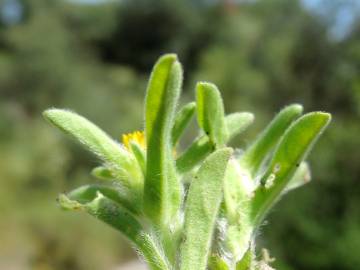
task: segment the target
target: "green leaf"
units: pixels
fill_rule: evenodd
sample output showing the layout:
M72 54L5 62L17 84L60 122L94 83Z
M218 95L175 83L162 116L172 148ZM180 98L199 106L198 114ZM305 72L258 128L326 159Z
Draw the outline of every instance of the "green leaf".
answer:
M225 121L226 127L228 131L228 140L226 141L229 141L237 135L243 132L247 127L253 123L254 119L254 115L251 113L245 112L241 112L243 113L234 113L230 114L225 117Z
M288 106L281 110L266 128L258 137L254 143L246 150L241 158L240 162L244 168L248 168L252 176L255 176L265 160L268 156L269 152L274 148L281 138L286 129L290 126L293 121L301 115L303 109L301 105L297 104L292 105Z
M196 96L197 116L199 125L209 137L211 142L217 147L221 147L225 145L228 136L227 131L225 124L224 110L223 103L220 92L214 84L202 82L197 84L196 91Z
M251 243L251 240L254 236L254 228L250 221L248 217L248 212L249 207L246 207L246 210L240 210L243 216L235 223L230 223L227 228L227 232L225 242L227 249L231 252L232 258L235 262L242 258L249 247Z
M247 172L239 164L235 158L231 158L228 163L225 176L224 185L224 198L225 212L228 222L227 227L227 231L225 239L226 248L232 253L232 259L236 261L242 258L249 247L253 232L253 227L249 216L251 199L255 184L253 180Z
M278 146L273 156L269 166L261 180L261 184L256 191L254 196L252 213L253 219L256 225L260 225L259 224L269 209L275 202L290 180L293 176L298 166L304 159L320 135L329 123L331 118L330 114L321 112L313 112L305 115L298 119L286 132Z
M196 108L196 103L194 102L190 102L181 108L181 110L177 113L172 131L172 145L175 146L178 142L181 136L186 128L190 122L195 112Z
M217 150L206 158L190 186L185 208L184 235L184 241L181 250L181 270L202 270L206 269L215 223L222 197L223 182L224 176L228 161L232 152L231 148L225 148Z
M208 136L204 135L198 138L180 155L176 161L176 166L179 173L184 173L188 172L199 164L210 153L214 150L214 146L210 142ZM227 115L225 118L226 127L228 131L228 141L234 137L245 130L253 121L253 115L250 113L244 112L242 113L235 113Z
M113 173L116 178L122 181L123 184L133 190L140 193L143 186L143 177L140 169L136 161L132 155L119 144L113 140L103 131L95 125L83 117L75 113L66 110L56 109L50 109L43 113L44 117L57 127L77 140L89 150L103 160Z
M178 172L182 174L188 172L196 166L202 161L204 160L204 159L214 148L210 141L208 137L204 135L195 140L178 158L176 161L176 165Z
M133 213L140 213L140 203L134 200L129 192L119 187L101 185L95 184L97 185L85 185L73 190L67 194L67 197L72 200L75 200L80 203L84 204L94 199L99 191L101 193L110 199L122 205L126 208Z
M228 270L230 269L226 262L221 258L217 255L211 255L209 261L208 266L209 270Z
M175 111L181 89L182 77L182 68L175 55L165 55L159 59L154 68L148 85L146 101L145 107L146 111L145 120L145 128L147 144L147 160L145 184L144 195L144 213L156 224L167 224L180 208L181 196L181 186L176 174L175 162L173 156L173 152L171 140L171 130L173 126Z
M252 250L251 247L246 251L246 252L243 257L236 265L236 270L253 270L254 263L254 255Z
M138 143L131 141L130 144L131 149L145 177L146 173L146 161L145 152Z
M241 167L235 158L231 158L228 164L225 176L224 187L224 201L225 211L228 221L227 233L225 239L226 248L232 253L232 259L236 261L242 257L248 248L252 235L252 225L246 213L248 213L250 208L250 198L255 184L248 171ZM252 114L248 113L234 113L226 117L226 121L231 139L232 135L243 131L246 127L252 123L254 118Z
M88 201L81 202L61 194L59 200L60 204L68 209L78 210L82 210L87 212L98 219L106 223L117 230L123 233L136 247L144 257L144 258L149 264L151 270L170 270L167 260L163 257L163 252L151 237L144 230L142 226L136 218L130 212L114 201L98 191L92 196L88 194L84 195ZM79 198L84 198L80 194ZM71 197L75 198L76 196L72 195Z
M99 167L95 167L91 172L92 175L99 179L104 180L114 180L114 178L115 178L110 169L107 168L103 166L97 166Z
M284 193L286 193L290 191L300 187L310 182L311 180L311 172L309 166L307 162L301 162L301 163L295 172L294 176L291 179L285 188L283 192Z
M240 217L238 216L245 211L244 207L252 193L255 185L253 180L247 172L240 166L235 158L231 158L228 164L225 176L224 191L224 201L226 209L226 214L228 218L230 223L234 222L237 223Z

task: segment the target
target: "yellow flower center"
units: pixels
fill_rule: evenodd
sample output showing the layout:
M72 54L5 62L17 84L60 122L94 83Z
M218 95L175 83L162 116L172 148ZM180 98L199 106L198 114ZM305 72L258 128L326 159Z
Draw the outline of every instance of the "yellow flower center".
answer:
M125 147L129 150L131 150L131 142L134 142L138 144L141 148L145 149L146 147L146 140L145 135L143 131L136 131L131 133L125 134L122 135L122 141Z

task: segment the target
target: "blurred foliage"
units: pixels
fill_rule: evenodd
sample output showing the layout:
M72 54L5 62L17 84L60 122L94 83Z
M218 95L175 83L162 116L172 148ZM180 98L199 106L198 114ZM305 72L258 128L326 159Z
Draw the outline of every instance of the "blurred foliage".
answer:
M277 259L275 265L280 269L358 269L360 244L360 136L360 22L355 23L347 36L340 40L332 39L325 21L305 9L299 1L272 0L235 3L231 1L179 0L161 0L111 1L105 4L87 5L68 1L32 0L17 0L21 8L21 19L15 22L6 21L3 13L0 29L0 201L0 269L59 269L74 270L109 269L132 256L126 243L111 229L86 216L64 214L58 209L54 199L59 191L68 190L88 181L90 168L96 165L95 158L82 151L80 147L56 133L41 118L41 111L51 106L71 108L97 123L117 139L121 133L143 128L133 123L141 123L143 114L141 110L147 77L152 64L159 55L166 52L177 52L186 71L185 91L187 96L193 96L194 81L208 80L217 84L223 93L228 111L248 110L255 113L257 120L248 137L259 130L281 106L294 102L301 102L307 110L326 110L334 115L333 123L314 150L311 162L314 181L306 187L287 196L277 207L267 221L275 226L263 228L263 246L267 247ZM5 0L0 3L0 11L11 1ZM247 139L243 137L236 142L246 146ZM190 131L188 137L196 135Z

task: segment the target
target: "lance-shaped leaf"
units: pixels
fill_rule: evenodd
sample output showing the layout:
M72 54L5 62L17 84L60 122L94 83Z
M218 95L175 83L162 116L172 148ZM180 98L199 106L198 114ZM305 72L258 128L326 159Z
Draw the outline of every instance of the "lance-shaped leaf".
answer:
M255 187L254 181L251 178L247 171L240 166L235 158L231 158L228 164L225 176L224 191L224 203L226 210L226 214L228 218L230 223L237 223L240 218L240 215L244 212L246 212L245 206Z
M285 131L291 124L294 120L300 116L302 112L302 106L297 104L292 105L288 106L281 110L265 129L258 137L254 143L246 150L242 157L240 161L243 167L247 168L253 176L256 174L266 158L267 158L270 151L274 148L281 138Z
M138 143L131 141L130 144L131 149L145 177L146 167L146 159L145 152Z
M114 180L115 176L113 174L110 169L103 166L97 166L99 167L95 167L91 172L92 175L97 178L101 180Z
M77 194L78 191L82 193L91 195L96 193L97 189L100 188L100 190L103 194L108 195L106 192L112 190L118 194L117 196L122 204L126 206L130 210L134 212L139 212L142 206L142 191L138 193L135 193L127 187L123 185L118 185L115 175L110 168L103 166L99 166L94 168L91 172L93 176L101 180L107 181L108 183L112 183L112 187L103 185L94 185L84 186L71 192L71 195L74 191ZM118 201L109 195L108 197L116 201Z
M296 170L294 175L287 185L283 191L284 194L290 191L300 187L310 182L311 180L311 172L309 166L307 162L301 162L301 163L297 169Z
M116 187L109 186L103 185L95 184L93 185L85 185L73 190L67 194L67 197L72 200L76 200L78 202L83 204L93 200L98 192L102 193L104 195L110 199L122 205L126 208L133 213L138 213L140 210L140 206L137 202L133 200L132 196L126 190Z
M230 269L226 262L222 258L215 254L211 256L209 260L208 265L209 270L228 270Z
M232 151L230 148L224 148L214 152L206 158L190 186L185 208L184 235L184 241L181 249L180 270L202 270L206 269L215 223L219 208L222 198L223 180L228 161Z
M254 236L254 230L253 226L250 221L248 216L250 211L248 211L249 207L247 205L246 209L242 210L239 209L239 211L243 211L239 219L236 223L229 223L225 240L226 249L231 252L233 261L235 262L239 260L243 257L250 245L251 241Z
M227 131L225 124L224 108L223 103L220 92L214 84L202 82L197 84L196 91L196 97L197 117L199 125L209 137L211 142L217 147L220 147L225 145L228 136Z
M145 128L147 144L147 159L146 174L144 194L144 211L151 220L157 224L166 224L169 220L178 210L180 206L181 196L181 188L180 183L176 175L175 163L173 157L171 138L171 130L173 126L176 105L179 97L182 80L182 68L175 55L165 55L159 59L154 68L148 86L145 108L146 112L145 119Z
M195 112L196 108L196 103L194 102L190 102L181 108L179 112L177 113L172 131L172 145L175 146L178 142L181 136L186 128L190 122Z
M176 161L176 166L179 173L184 173L188 172L196 166L211 152L214 148L209 139L206 135L205 135L198 138L180 155Z
M255 184L246 170L243 170L235 158L231 158L228 163L224 180L224 200L225 212L228 222L227 227L227 231L225 239L226 248L232 253L232 258L235 262L241 259L249 247L253 232L253 227L248 215L250 211L251 196L253 192Z
M241 260L236 264L236 270L253 270L254 268L254 252L252 249L252 247L249 247L248 249Z
M179 173L184 173L188 172L199 164L210 153L214 150L214 148L209 139L208 136L204 135L198 138L180 155L176 161L176 166ZM225 118L226 127L228 132L228 140L230 140L243 131L253 122L254 118L253 114L246 112L240 113L235 113L227 115Z
M261 184L256 191L252 203L252 215L255 225L259 224L268 210L275 202L293 176L298 166L304 159L320 135L328 124L331 118L330 113L314 112L307 114L295 121L291 127L286 131L274 154L267 170L261 180Z
M254 116L252 113L244 112L236 112L238 113L233 113L226 116L225 119L226 129L227 127L228 135L227 142L234 138L236 136L244 131L248 126L252 124L254 120Z
M122 146L113 140L103 131L95 125L83 117L70 111L58 109L50 109L43 113L44 117L61 130L75 138L89 150L101 159L110 167L116 178L120 179L125 186L138 191L142 190L143 178L141 171L134 157L127 152Z
M147 262L152 270L169 270L170 268L167 261L164 257L161 249L150 236L146 233L138 220L126 209L122 207L122 206L98 191L94 194L85 190L83 195L80 191L76 194L72 193L70 198L63 194L59 196L59 202L62 207L71 210L82 210L87 212L98 219L106 223L122 233L133 243Z

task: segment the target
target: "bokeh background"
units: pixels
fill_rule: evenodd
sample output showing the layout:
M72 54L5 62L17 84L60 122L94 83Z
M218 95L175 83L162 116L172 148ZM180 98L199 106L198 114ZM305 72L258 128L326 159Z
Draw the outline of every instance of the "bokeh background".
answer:
M88 173L98 162L79 146L48 125L41 117L41 112L48 107L70 108L91 119L115 138L119 138L122 133L142 128L143 116L142 106L147 79L153 63L162 53L176 52L185 68L185 78L183 102L193 99L195 81L206 80L216 83L223 93L227 112L250 111L256 113L256 123L233 143L243 148L283 105L295 102L302 103L307 111L320 110L331 112L334 117L333 122L315 148L311 156L313 181L308 185L286 196L269 216L266 226L261 231L259 248L266 247L277 260L274 265L278 270L302 269L353 270L360 269L360 22L360 1L356 0L232 0L124 0L120 1L92 0L73 1L57 0L0 0L0 270L82 270L117 269L122 263L136 258L126 241L116 232L84 214L61 212L56 203L57 194L83 184L95 181ZM188 139L195 135L194 130L189 130Z

